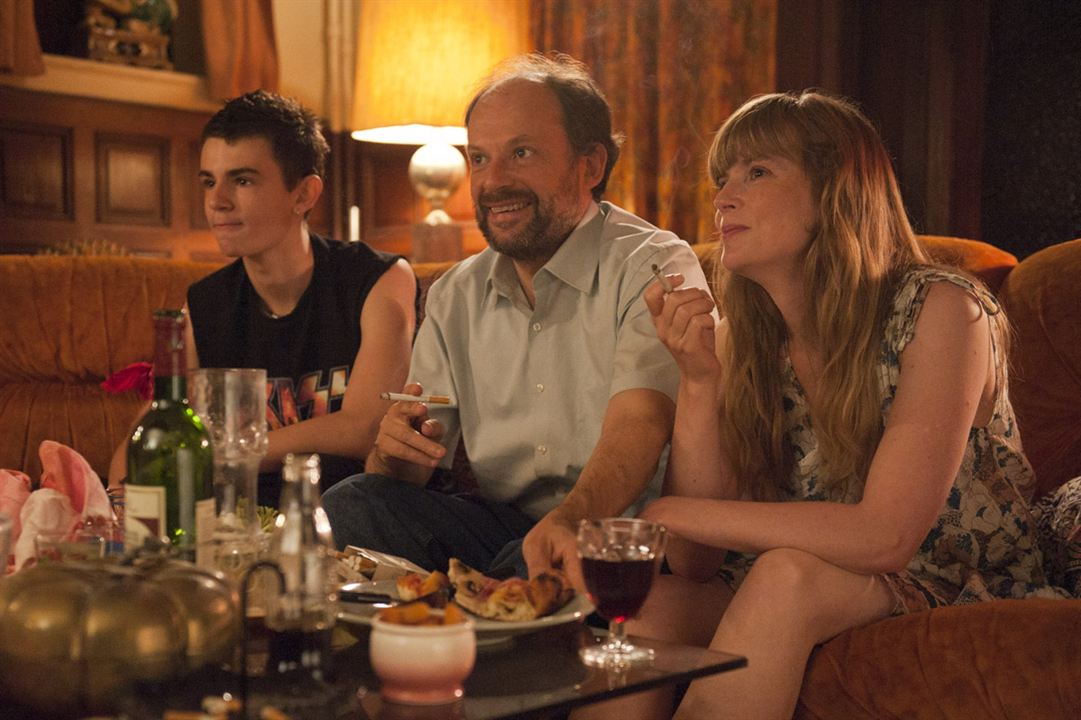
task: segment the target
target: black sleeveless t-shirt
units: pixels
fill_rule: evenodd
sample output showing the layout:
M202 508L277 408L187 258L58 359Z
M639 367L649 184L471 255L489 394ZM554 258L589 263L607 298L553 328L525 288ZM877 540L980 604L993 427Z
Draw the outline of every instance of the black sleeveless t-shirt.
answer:
M360 242L347 243L328 240L313 234L311 240L314 262L311 281L291 314L274 318L269 315L251 283L240 259L193 284L188 291L188 305L201 368L263 368L267 370L267 427L274 429L339 410L361 341L360 318L365 299L384 272L400 257L377 251ZM322 489L363 470L363 460L322 454ZM262 473L259 479L259 504L277 507L281 490L280 473Z

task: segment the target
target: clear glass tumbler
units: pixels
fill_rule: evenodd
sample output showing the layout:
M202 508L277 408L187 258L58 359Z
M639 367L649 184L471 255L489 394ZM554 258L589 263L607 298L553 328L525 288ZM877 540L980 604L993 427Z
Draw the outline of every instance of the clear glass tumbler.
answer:
M215 501L214 531L208 543L200 541L201 551L198 561L224 573L234 584L238 584L245 572L258 561L265 559L268 539L261 530L257 510L259 465L267 450L266 397L266 371L262 369L204 368L190 371L188 386L190 405L203 422L210 436L213 453L213 478ZM253 616L265 615L265 601L263 597L263 577L253 580L248 615Z

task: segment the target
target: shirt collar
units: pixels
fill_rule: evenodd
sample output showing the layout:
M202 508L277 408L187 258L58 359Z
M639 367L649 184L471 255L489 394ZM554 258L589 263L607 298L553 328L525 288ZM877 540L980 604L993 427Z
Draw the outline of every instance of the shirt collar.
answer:
M599 229L604 221L604 213L596 202L591 201L582 218L568 237L552 257L538 272L547 272L583 293L589 292L592 288L599 261ZM508 257L498 253L488 275L488 287L509 298L513 298L519 290L519 281L512 262Z

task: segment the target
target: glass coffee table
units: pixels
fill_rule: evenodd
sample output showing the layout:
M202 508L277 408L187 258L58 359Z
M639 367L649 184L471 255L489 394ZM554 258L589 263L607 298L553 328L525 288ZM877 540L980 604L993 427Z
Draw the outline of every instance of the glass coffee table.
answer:
M634 643L655 650L653 666L635 668L620 672L589 668L582 664L577 651L585 643L597 642L604 634L577 623L516 637L512 643L491 648L479 647L475 669L465 683L465 697L456 704L440 706L402 706L382 701L378 694L379 682L367 667L367 643L361 640L338 656L340 675L352 674L356 684L359 707L356 718L366 720L487 720L546 717L577 707L648 689L684 683L700 677L743 668L748 663L744 657L687 646L636 638Z
M576 621L517 636L505 642L479 646L475 667L465 684L465 697L454 703L434 706L400 705L383 701L379 694L379 682L368 661L368 628L352 626L336 630L334 661L335 682L317 695L295 695L303 709L278 703L282 688L268 684L266 678L252 677L249 681L249 718L257 718L263 705L271 705L305 720L493 720L508 718L523 719L556 716L573 708L648 689L685 683L701 677L746 667L747 661L742 657L706 649L637 638L634 643L654 649L654 664L621 672L585 667L578 656L578 649L587 643L598 642L604 634ZM121 716L127 720L160 719L166 710L196 711L206 696L239 695L238 677L224 671L207 668L176 683L139 688L124 701ZM248 667L260 667L259 638L254 641Z

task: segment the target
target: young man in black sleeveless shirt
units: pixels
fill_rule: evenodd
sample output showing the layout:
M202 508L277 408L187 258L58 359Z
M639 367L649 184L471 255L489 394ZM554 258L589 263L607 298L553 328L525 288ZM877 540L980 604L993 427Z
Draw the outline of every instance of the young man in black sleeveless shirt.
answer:
M265 367L268 379L269 450L261 466L259 503L276 507L280 488L280 462L288 452L319 452L323 461L324 487L357 471L371 448L389 403L379 398L380 392L404 384L416 318L417 283L405 259L372 250L366 244L331 241L309 232L306 217L321 195L328 147L314 115L294 101L260 90L229 101L209 122L203 132L199 177L204 190L204 210L222 252L236 261L189 287L188 367ZM114 455L110 473L111 486L124 474L126 446Z

